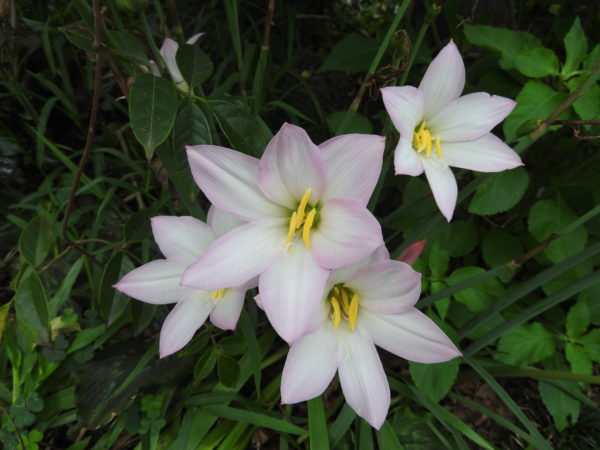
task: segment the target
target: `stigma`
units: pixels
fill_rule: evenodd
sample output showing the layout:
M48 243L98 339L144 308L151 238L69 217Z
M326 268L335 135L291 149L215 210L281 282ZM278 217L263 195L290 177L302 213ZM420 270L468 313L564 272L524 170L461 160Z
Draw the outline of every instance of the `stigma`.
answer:
M441 146L441 141L439 135L434 138L431 134L430 130L426 127L426 122L423 120L413 134L412 144L414 149L420 154L424 152L426 157L430 156L433 148L435 147L436 153L439 158L443 157Z
M329 292L328 302L330 303L331 309L330 318L333 325L333 330L337 329L343 320L348 323L348 331L352 332L355 329L356 325L360 295L347 287L342 286L336 286Z
M311 250L310 236L310 232L314 224L315 216L317 211L316 208L312 208L307 214L306 211L312 191L309 187L305 192L301 200L297 209L291 214L288 231L285 243L289 244L298 229L302 228L301 235L307 249Z

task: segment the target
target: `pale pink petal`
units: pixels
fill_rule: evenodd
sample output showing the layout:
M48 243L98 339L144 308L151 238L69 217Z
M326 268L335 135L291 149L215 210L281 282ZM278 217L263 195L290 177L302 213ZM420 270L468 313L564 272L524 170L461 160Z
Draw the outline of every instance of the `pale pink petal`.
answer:
M214 306L210 314L210 319L213 324L218 327L225 330L235 330L244 302L245 294L246 290L230 289L226 289L222 298L213 300Z
M393 313L402 311L414 305L420 296L421 286L421 274L412 269L409 265L402 262L391 260L385 260L376 262L360 270L349 280L345 284L360 295L359 306L378 312Z
M513 150L500 139L490 132L475 140L464 142L449 142L444 144L443 148L444 160L449 166L484 172L497 172L517 167L523 165L521 160L517 153Z
M213 231L216 236L220 237L237 227L247 223L237 217L218 208L213 205L211 205L207 214L207 223Z
M190 37L186 42L188 44L195 44L198 40L201 37L205 34L204 32L200 32Z
M270 322L277 333L290 344L305 333L310 321L324 300L325 294L324 290L329 271L316 264L302 241L298 239L292 243L293 247L281 253L261 275L259 279L260 302Z
M281 403L286 404L295 403L311 399L323 393L335 374L337 367L336 355L337 351L336 341L333 333L323 330L301 337L289 350L282 373L281 384Z
M187 266L195 261L216 238L215 234L209 226L203 222L195 218L188 216L156 216L151 219L151 224L154 238L165 257L183 266Z
M153 261L135 269L127 274L117 283L113 287L122 292L134 298L148 303L157 304L164 304L176 302L189 290L179 284L184 267L173 262L161 259Z
M514 101L504 97L491 95L483 92L478 92L463 96L455 100L432 117L427 123L432 135L441 137L441 148L443 153L447 142L459 142L477 139L489 132L509 114L516 105Z
M164 62L173 80L176 84L183 83L184 81L183 77L177 65L176 60L176 54L179 47L178 43L170 38L165 38L161 47L160 52Z
M211 202L221 209L247 221L268 217L283 217L288 214L281 206L277 205L266 198L258 186L258 159L227 148L209 145L186 146L191 171L196 182Z
M397 258L398 261L401 261L411 265L418 259L423 250L426 243L426 239L421 239L407 246L401 253Z
M366 420L374 428L379 429L385 420L390 405L390 392L388 382L378 355L373 343L359 332L338 332L339 347L341 347L338 357L339 363L338 373L342 389L347 402L359 416Z
M362 199L366 205L377 183L381 171L385 142L385 138L377 135L349 134L332 138L319 146L325 157L327 169L327 185L320 201L324 202L332 198L347 197Z
M325 186L326 178L324 158L320 150L310 139L303 129L294 125L284 123L280 130L269 142L260 161L259 170L259 185L266 196L273 201L291 209L295 209L308 188L312 190L309 204L314 205L319 198Z
M386 109L395 127L404 138L412 142L412 137L415 127L422 121L425 98L422 91L412 86L403 86L401 87L387 87L381 89L382 98Z
M159 353L161 358L165 357L183 348L192 338L197 330L204 324L209 313L213 307L213 302L209 297L209 293L191 289L189 294L175 305L174 309L170 312L163 324L160 335Z
M376 218L367 210L362 201L350 198L339 198L330 200L324 204L320 212L319 222L310 234L312 253L318 264L325 268L337 268L350 264L367 256L384 243L381 228Z
M424 363L433 363L442 362L462 355L453 343L433 321L414 307L400 313L394 314L381 314L364 309L360 310L360 324L369 334L376 345L398 356L412 361Z
M372 264L377 261L389 259L389 252L385 246L380 246L373 252L364 258L345 266L332 270L330 274L328 282L332 287L337 284L344 283L352 278L357 271Z
M184 271L181 283L186 286L210 291L214 290L240 286L264 271L283 250L283 243L286 235L285 226L281 222L252 222L237 228L216 240L199 259Z
M449 223L452 218L457 198L457 186L455 178L450 168L442 161L433 156L429 158L423 158L424 167L426 176L434 196L436 202L440 210Z
M451 40L438 54L432 61L422 79L419 88L423 93L425 101L423 115L426 121L434 116L437 112L451 102L459 97L464 87L465 81L465 67L461 56L455 44Z
M394 166L396 175L403 175L418 176L423 173L423 164L420 157L413 147L410 138L405 138L401 136L395 150L394 157Z
M262 301L260 297L260 294L257 294L254 298L255 301L258 307L262 310L264 310L262 303Z

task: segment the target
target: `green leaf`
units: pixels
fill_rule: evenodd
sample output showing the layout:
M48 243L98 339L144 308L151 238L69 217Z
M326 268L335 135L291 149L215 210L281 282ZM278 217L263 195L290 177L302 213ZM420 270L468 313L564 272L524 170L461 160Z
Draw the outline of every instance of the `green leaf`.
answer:
M192 89L201 84L201 83L209 78L213 71L213 64L209 56L197 45L184 44L178 47L176 55L176 63L183 77Z
M75 339L72 343L66 353L71 353L87 346L93 342L97 338L103 334L106 330L106 325L100 325L95 327L85 329L78 333Z
M499 228L491 228L485 235L482 242L482 256L487 265L492 268L508 262L521 255L524 251L524 247L521 241L516 237Z
M587 305L590 312L590 319L591 323L595 325L600 326L600 301L597 300L600 299L600 283L584 291L579 295L579 300L586 302Z
M585 333L590 323L590 311L586 302L579 299L570 309L566 319L566 327L567 335L571 338L576 338Z
M59 30L64 34L68 41L77 47L84 50L89 53L94 54L95 52L93 45L93 37L91 33L87 30L77 29L72 29L64 27L60 27Z
M584 346L585 351L589 358L594 361L600 363L600 329L596 328L588 333L588 334L580 338L580 342L582 342Z
M529 325L522 324L515 327L506 334L500 338L497 351L495 358L508 364L517 365L526 365L540 361L552 355L555 351L554 336L546 330L542 324L537 321Z
M437 240L432 246L429 253L429 267L433 278L438 278L443 276L447 272L449 265L449 251L447 246L442 244Z
M301 435L306 433L306 430L276 417L272 417L261 412L251 411L225 406L217 405L212 406L206 406L205 409L212 414L236 422L243 422L285 433Z
M580 64L587 52L587 40L578 15L575 19L571 28L564 38L564 44L566 52L566 59L562 71L567 78L570 74L578 69Z
M158 214L157 210L151 207L137 211L130 215L123 227L123 239L125 244L136 242L140 242L152 237L151 222L152 217Z
M218 346L226 353L230 355L239 355L247 351L247 347L245 339L242 335L235 334L235 335L226 336L218 342Z
M376 40L369 39L356 33L351 33L345 37L333 47L331 52L317 71L317 73L328 71L363 72L368 71L370 65L377 52L379 46Z
M48 302L44 287L37 273L31 271L21 279L16 290L14 301L17 319L36 333L40 341L45 344L49 344L50 340L49 318L48 311Z
M137 62L145 65L149 65L148 57L141 42L132 34L126 31L114 30L107 30L108 37L107 41L109 44L113 44L115 49L125 55L128 56Z
M218 352L216 349L212 348L204 352L201 357L197 361L194 370L194 381L200 381L210 375L214 368L217 362Z
M484 310L496 300L502 296L504 292L504 288L497 279L493 278L488 280L454 294L455 299L466 306L471 312L479 312ZM467 266L455 270L446 280L447 284L451 286L467 279L485 272L484 268L472 266Z
M544 404L552 416L557 429L560 431L564 430L569 424L575 424L578 419L580 411L580 402L574 397L578 392L577 383L562 381L551 381L553 382L540 381L538 387L542 400ZM573 395L568 394L573 393Z
M561 105L566 98L568 94L556 91L550 87L536 80L532 80L525 84L523 88L516 98L517 106L505 120L503 126L504 133L507 139L511 140L515 138L520 127L530 121L545 120ZM559 117L563 118L564 114ZM556 129L552 127L549 129Z
M569 208L565 203L550 199L548 200L541 200L534 204L530 211L528 221L528 227L531 234L540 242L544 241L554 233L560 233L578 218ZM557 263L575 254L584 248L587 238L587 234L582 225L574 230L554 241L545 249L544 253L552 262Z
M177 99L175 87L172 83L164 79L145 73L136 79L130 91L129 110L131 125L134 135L144 148L148 159L152 157L156 147L166 139L171 131L175 120L177 109Z
M585 95L579 97L572 105L579 118L583 120L592 120L596 118L600 115L600 84L594 84L586 91ZM585 77L572 77L567 83L571 92L572 92L583 82Z
M73 286L83 266L84 258L82 255L69 269L69 270L62 280L60 286L53 297L49 300L49 317L55 317L59 310L69 297Z
M370 134L374 131L372 125L368 118L356 112L355 112L349 122L345 127L345 133L355 133ZM326 119L327 124L331 133L334 134L341 124L346 114L346 111L340 111L329 114Z
M327 423L322 396L319 396L313 399L307 401L308 412L308 421L309 429L310 449L313 450L327 450L330 448L328 434Z
M54 219L45 214L34 217L27 225L21 234L19 240L19 250L22 257L31 265L35 267L41 264L45 259L51 247L56 239L56 235L57 225Z
M113 285L119 280L128 272L133 270L133 265L130 259L121 252L114 254L109 261L104 270L101 278L98 295L99 305L101 311L107 321L108 325L112 324L123 312L129 302L129 297L114 288Z
M593 371L592 363L587 354L583 346L569 342L565 345L565 353L567 360L570 364L572 372L578 374L587 375L591 375Z
M526 50L520 53L517 57L515 61L516 68L523 74L532 78L540 78L557 74L559 69L559 60L555 53L551 50L544 47L539 47Z
M454 221L450 224L447 232L442 235L442 240L447 248L451 257L461 257L470 254L477 244L478 242L478 231L472 220L467 221Z
M222 103L213 107L213 110L220 126L232 147L237 150L248 155L261 156L272 135L266 124L258 117L252 115L236 104Z
M529 183L529 177L527 172L522 166L514 169L496 173L492 175L478 187L474 196L469 205L469 212L480 215L488 215L495 214L506 211L512 207L522 198Z
M409 361L409 365L411 377L417 387L424 394L431 400L437 403L450 391L456 379L458 372L460 362L460 358L455 358L445 362L433 364L425 364Z
M400 450L404 449L403 445L401 444L399 439L394 428L387 419L380 429L376 431L376 436L379 449L394 450Z
M514 68L517 56L525 50L537 47L541 45L538 39L529 33L522 31L516 31L484 25L474 25L466 24L464 28L465 36L470 43L484 47L498 52L501 56L499 63L503 69L509 69Z
M219 380L224 386L233 388L237 383L239 379L240 373L240 367L237 361L229 356L223 353L219 353L217 361L217 372Z

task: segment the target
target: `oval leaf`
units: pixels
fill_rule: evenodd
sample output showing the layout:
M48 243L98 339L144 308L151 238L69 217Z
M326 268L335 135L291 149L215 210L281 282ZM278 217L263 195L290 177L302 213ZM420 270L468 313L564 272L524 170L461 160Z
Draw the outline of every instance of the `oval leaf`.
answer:
M208 55L196 45L184 44L179 47L176 54L176 63L183 77L192 89L197 86L210 77L213 71L213 63Z
M37 273L30 271L20 282L16 291L14 303L17 317L18 320L37 334L42 343L49 344L50 340L48 302L43 285Z

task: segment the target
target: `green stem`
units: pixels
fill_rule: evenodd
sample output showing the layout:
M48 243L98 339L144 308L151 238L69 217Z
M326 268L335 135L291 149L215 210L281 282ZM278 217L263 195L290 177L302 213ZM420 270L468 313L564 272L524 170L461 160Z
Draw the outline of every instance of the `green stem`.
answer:
M140 11L140 16L143 30L146 41L150 47L153 57L161 72L164 71L164 65L162 57L158 48L155 43L147 18L145 12L142 7Z

